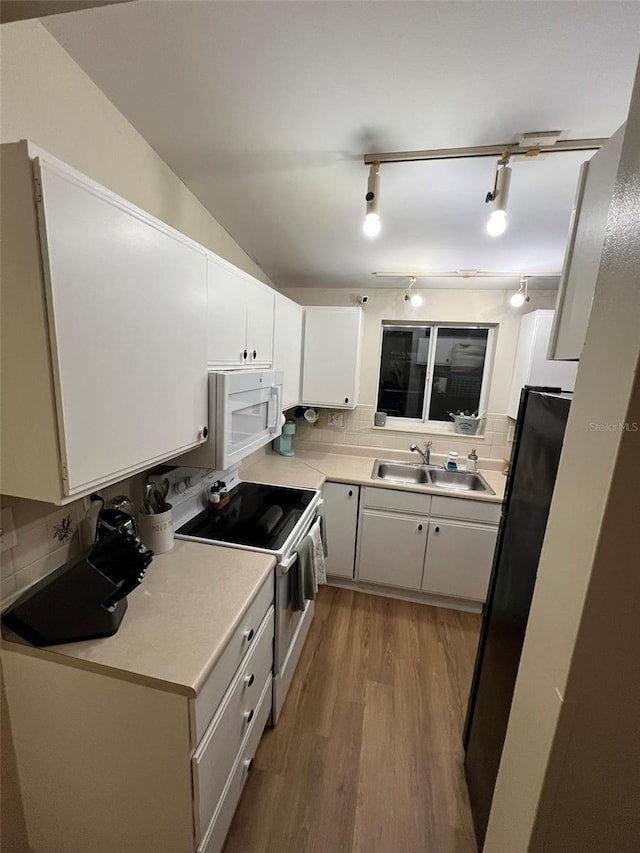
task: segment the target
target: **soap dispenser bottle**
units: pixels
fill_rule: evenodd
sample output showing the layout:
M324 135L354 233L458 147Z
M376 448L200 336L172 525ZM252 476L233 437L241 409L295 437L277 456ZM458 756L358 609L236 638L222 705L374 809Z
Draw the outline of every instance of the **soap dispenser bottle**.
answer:
M477 472L478 468L478 456L474 447L469 454L466 461L466 470L469 472Z

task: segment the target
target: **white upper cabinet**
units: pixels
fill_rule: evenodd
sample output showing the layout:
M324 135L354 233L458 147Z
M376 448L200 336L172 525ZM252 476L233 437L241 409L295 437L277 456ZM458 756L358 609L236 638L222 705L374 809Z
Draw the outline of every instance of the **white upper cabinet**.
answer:
M556 315L549 346L549 358L561 360L576 360L580 358L584 344L600 263L611 200L620 160L625 128L624 124L590 160L583 165L578 185L556 305Z
M210 369L220 368L227 369L245 367L256 368L271 367L273 358L274 334L274 290L220 258L209 253L207 259L208 310L207 315L208 361Z
M553 310L538 310L525 315L521 318L520 331L515 360L507 414L515 420L517 416L521 391L524 385L558 387L565 391L573 391L578 367L577 363L548 360L547 354L554 314Z
M301 373L303 310L301 306L276 292L275 299L274 345L273 354L273 369L284 374L282 405L283 411L300 403Z
M328 406L333 408L352 409L357 405L359 380L362 313L361 308L337 307L305 307L304 312L302 402L307 405Z
M144 469L204 442L207 433L206 260L204 248L63 164L23 142L3 146L2 368L2 446L3 492L59 504Z

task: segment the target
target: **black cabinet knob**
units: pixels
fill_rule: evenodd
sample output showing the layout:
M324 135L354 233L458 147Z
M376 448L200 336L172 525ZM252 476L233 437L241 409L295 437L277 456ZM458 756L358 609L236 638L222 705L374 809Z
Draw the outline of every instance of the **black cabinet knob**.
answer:
M245 349L243 353L243 359L246 360L248 356L248 351Z
M254 709L250 709L252 710L246 715L246 720L247 724L249 724L253 718L254 714Z
M344 402L347 403L349 402L349 398L347 397L346 396Z
M254 348L253 353L253 359L255 360L257 357L257 352Z
M206 425L204 428L203 426L202 434L204 438L207 438L208 436L208 428Z
M348 496L351 497L353 496L353 491L351 490L348 491Z
M247 642L251 642L254 636L254 629L250 629L247 631L245 631L245 636L247 640Z
M254 759L252 757L251 759L245 762L246 770L248 774L252 771L254 763Z
M422 524L418 524L418 530L422 532L423 526Z
M254 682L255 678L253 672L251 675L245 678L246 686L251 687Z
M436 534L440 532L440 527L438 526L436 526L434 530Z

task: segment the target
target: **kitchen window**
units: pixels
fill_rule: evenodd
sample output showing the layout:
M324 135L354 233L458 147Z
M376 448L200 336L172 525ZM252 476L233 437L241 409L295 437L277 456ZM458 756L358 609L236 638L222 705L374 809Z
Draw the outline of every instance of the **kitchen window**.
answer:
M486 407L493 338L493 328L486 326L416 324L383 322L377 409L387 414L387 423L410 424L423 423L441 427L443 423L454 425L448 413L466 412L482 414Z

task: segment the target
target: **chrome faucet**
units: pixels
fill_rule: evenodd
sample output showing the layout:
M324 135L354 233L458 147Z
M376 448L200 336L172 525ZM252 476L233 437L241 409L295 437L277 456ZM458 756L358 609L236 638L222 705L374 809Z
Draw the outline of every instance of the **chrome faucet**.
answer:
M432 441L426 442L424 452L415 444L411 444L409 449L413 452L417 452L422 459L425 465L430 465L430 454L432 445Z

